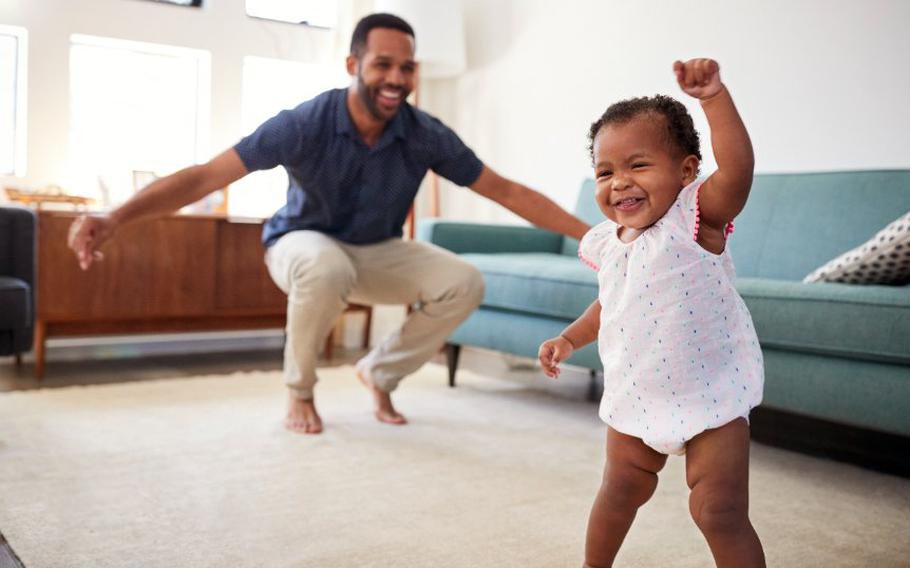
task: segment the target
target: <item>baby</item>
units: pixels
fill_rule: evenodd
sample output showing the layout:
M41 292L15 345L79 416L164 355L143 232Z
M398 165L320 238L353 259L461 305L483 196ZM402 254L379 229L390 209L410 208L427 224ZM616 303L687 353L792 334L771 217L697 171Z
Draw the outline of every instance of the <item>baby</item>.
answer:
M612 105L590 128L590 148L595 170L597 203L608 219L590 230L579 243L579 258L598 272L599 298L559 336L542 343L538 357L548 377L559 377L559 363L597 337L606 382L599 413L608 426L605 473L588 521L585 567L606 568L613 562L639 508L652 496L668 454L685 454L690 513L707 540L717 566L742 568L766 565L762 547L748 516L749 411L761 402L763 382L762 356L749 312L734 287L734 269L726 245L736 215L744 208L751 186L754 160L750 139L730 95L720 79L718 63L708 58L673 63L680 89L699 100L709 123L717 170L705 179L698 178L701 155L692 119L682 104L666 95L631 99Z

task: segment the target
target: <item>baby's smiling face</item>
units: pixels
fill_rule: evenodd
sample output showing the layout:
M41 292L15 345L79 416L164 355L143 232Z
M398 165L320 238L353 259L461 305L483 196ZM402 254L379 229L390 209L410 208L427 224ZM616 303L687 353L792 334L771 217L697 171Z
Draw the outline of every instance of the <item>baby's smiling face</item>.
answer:
M608 124L600 129L593 141L593 152L596 182L595 197L600 208L609 219L624 227L640 230L648 228L665 215L674 202L680 190L696 179L699 161L694 155L684 156L670 141L665 118L659 115L643 114L625 122Z

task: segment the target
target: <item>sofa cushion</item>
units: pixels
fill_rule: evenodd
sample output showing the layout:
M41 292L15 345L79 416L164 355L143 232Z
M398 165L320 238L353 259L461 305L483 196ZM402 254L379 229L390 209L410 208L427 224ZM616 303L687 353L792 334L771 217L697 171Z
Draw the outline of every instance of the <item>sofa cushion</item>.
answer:
M594 196L596 185L594 179L586 179L582 184L578 195L576 199L576 204L573 214L580 219L593 227L605 220L605 216L598 206ZM577 256L579 241L569 237L564 237L562 249L562 254L573 257Z
M841 255L817 269L803 279L804 282L837 282L855 284L910 284L910 211L877 233L864 244Z
M30 290L28 285L23 280L7 276L0 276L0 330L10 330L29 328L31 320L30 315L31 307Z
M546 253L502 253L498 254L465 254L460 257L473 264L483 273L486 289L483 305L500 309L572 320L578 317L597 298L597 282L596 273L582 264L577 257Z
M910 362L910 287L876 286L860 286L832 283L816 283L812 284L759 278L739 278L736 284L752 315L761 344L766 347L868 360L909 364Z

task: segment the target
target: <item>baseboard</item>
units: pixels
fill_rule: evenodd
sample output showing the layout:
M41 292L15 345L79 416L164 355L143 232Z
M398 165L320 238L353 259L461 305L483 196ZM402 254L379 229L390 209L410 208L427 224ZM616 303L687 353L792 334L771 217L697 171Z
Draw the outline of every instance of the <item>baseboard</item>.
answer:
M752 439L758 442L853 464L870 469L904 477L910 477L910 438L893 434L847 425L773 409L758 408L752 410L750 417Z
M240 330L242 331L198 332L175 334L158 334L53 338L48 340L47 347L48 359L55 362L127 358L172 355L261 350L281 350L284 340L284 330ZM32 361L33 352L25 358Z

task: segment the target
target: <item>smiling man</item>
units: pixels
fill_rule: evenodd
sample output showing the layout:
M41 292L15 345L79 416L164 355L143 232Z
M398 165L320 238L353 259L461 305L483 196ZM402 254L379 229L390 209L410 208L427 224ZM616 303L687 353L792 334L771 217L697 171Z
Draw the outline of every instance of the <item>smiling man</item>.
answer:
M390 395L402 378L417 370L441 347L449 333L479 305L483 294L483 280L478 270L453 254L429 244L402 240L402 227L423 177L429 169L494 201L536 225L579 239L589 227L541 194L502 177L483 164L455 133L435 118L405 102L416 82L415 34L407 22L390 14L371 14L356 25L346 63L352 82L348 88L327 91L291 110L282 111L234 146L205 164L193 166L156 181L107 216L83 216L73 224L68 241L84 270L100 257L99 247L126 223L167 215L254 171L283 166L290 176L286 204L266 224L263 235L269 273L288 297L284 374L290 397L285 424L292 431L315 434L324 427L314 402L317 357L322 343L348 302L415 305L403 325L357 363L357 375L374 396L376 418L383 423L406 424L405 418L393 406Z

